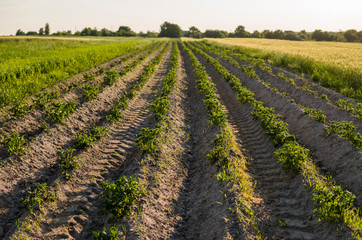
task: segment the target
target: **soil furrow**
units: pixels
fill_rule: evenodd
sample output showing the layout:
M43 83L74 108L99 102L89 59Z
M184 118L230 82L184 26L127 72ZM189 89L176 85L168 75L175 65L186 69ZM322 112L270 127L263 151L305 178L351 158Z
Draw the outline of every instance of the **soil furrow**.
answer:
M188 78L188 102L191 114L190 121L191 157L184 162L187 169L187 176L184 182L184 189L181 194L175 205L175 213L182 217L175 227L176 231L172 234L171 239L225 239L231 235L227 220L229 218L228 203L224 198L222 192L226 191L217 180L217 170L205 156L211 149L210 143L215 133L212 127L208 127L208 115L203 106L201 93L196 88L195 76L191 63L184 51L182 55L185 60L185 67Z
M35 183L53 183L58 175L57 160L59 156L59 147L63 148L70 146L71 142L75 138L77 134L104 120L107 110L111 108L114 102L121 97L121 93L127 89L129 84L137 80L142 69L136 69L135 71L123 78L112 86L104 89L98 98L83 105L62 124L58 124L51 128L49 132L45 132L36 137L35 141L30 143L27 149L27 153L17 159L10 158L0 169L0 192L0 206L1 212L0 219L1 227L6 233L8 228L13 227L15 220L21 215L24 210L23 205L18 201L25 196L27 191L32 190ZM158 52L151 56L142 64L143 66L152 60Z
M361 152L356 149L352 144L334 134L329 135L323 130L324 124L310 119L304 115L304 111L301 110L298 105L284 97L271 91L259 81L255 79L248 78L240 69L233 66L219 57L217 57L222 65L228 69L232 73L239 78L244 85L256 94L256 99L265 103L266 107L273 107L276 113L281 115L281 119L288 124L288 127L291 134L295 135L299 143L309 149L315 163L323 173L332 175L337 185L341 185L343 189L347 189L356 195L355 205L360 208L362 203L362 195L360 194L362 190L362 175Z
M127 110L123 112L124 119L110 126L108 135L99 142L95 144L93 148L86 151L78 157L81 165L79 170L75 173L75 177L66 184L62 184L60 180L57 180L60 184L58 193L59 201L56 208L50 209L45 219L38 230L31 233L32 237L46 236L46 238L63 238L90 239L92 236L92 230L97 231L100 227L106 223L106 216L99 216L100 207L100 199L96 197L101 191L101 182L108 180L114 180L118 178L128 169L135 172L135 165L138 154L138 150L135 145L136 136L142 127L147 126L153 122L150 105L160 92L161 80L167 71L170 54L168 53L161 63L159 68L155 74L136 97L130 103ZM125 145L123 139L127 139L130 143Z
M165 140L159 146L160 152L154 156L144 156L145 163L142 167L142 175L139 175L139 181L146 183L147 189L147 194L141 199L142 205L142 214L137 214L123 220L121 224L127 227L126 239L169 239L175 230L175 226L179 223L181 217L179 213L175 212L175 204L180 196L187 173L184 162L191 157L190 146L190 141L186 134L190 132L188 115L187 112L188 108L187 99L187 78L182 67L182 61L179 65L177 73L177 82L168 98L172 105L163 124L168 125L163 130L160 138Z
M222 102L226 107L229 114L230 120L237 128L238 132L238 136L241 140L245 150L253 159L250 163L250 169L253 178L257 182L255 190L263 201L260 202L257 209L260 227L263 235L269 239L339 239L335 230L322 222L318 222L317 216L312 213L316 206L311 199L312 192L305 187L300 176L286 172L273 156L274 151L276 150L271 141L263 134L259 134L262 130L260 124L254 124L258 121L252 119L251 113L252 107L248 104L241 104L237 102L236 95L226 81L224 81L204 59L198 58L206 67L207 71L215 83ZM264 168L270 169L270 171L259 170Z

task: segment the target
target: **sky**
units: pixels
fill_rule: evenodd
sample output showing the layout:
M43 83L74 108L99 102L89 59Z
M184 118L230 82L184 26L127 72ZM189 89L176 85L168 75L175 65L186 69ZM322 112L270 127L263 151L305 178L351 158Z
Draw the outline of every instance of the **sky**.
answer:
M13 0L0 0L0 35L14 35L18 29L29 31L37 31L47 23L49 23L51 32L71 30L73 32L88 27L100 29L105 27L114 31L120 26L129 26L134 32L159 31L161 24L166 21L178 24L183 30L187 30L191 26L195 26L202 31L209 29L217 29L233 32L238 25L243 25L249 33L255 30L261 31L265 29L272 30L288 30L299 31L303 30L310 31L317 29L328 31L335 31L351 29L362 30L362 0L356 0L260 0L126 0Z

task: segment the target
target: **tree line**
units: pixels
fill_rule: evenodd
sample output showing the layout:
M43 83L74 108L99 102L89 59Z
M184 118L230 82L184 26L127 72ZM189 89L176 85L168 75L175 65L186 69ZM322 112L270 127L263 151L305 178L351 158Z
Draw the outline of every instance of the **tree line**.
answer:
M202 38L250 38L284 39L287 40L301 41L305 40L328 41L351 42L362 42L362 31L359 31L352 29L346 31L332 32L323 31L319 29L312 32L307 32L304 30L298 32L292 31L274 30L276 31L266 30L260 32L256 30L253 32L246 31L245 27L241 25L237 26L233 33L222 30L218 30L208 29L203 32L193 25L186 31L182 31L179 25L165 21L160 27L160 31L159 33L151 31L135 33L129 26L120 26L116 32L105 28L100 29L87 27L80 31L73 32L69 30L67 31L58 31L51 34L57 36L110 36L115 37L119 36L126 37L136 36L143 37L166 37L177 38L181 37ZM34 31L30 31L26 33L19 29L16 33L16 35L50 35L50 28L47 22L44 28L40 28L38 32Z

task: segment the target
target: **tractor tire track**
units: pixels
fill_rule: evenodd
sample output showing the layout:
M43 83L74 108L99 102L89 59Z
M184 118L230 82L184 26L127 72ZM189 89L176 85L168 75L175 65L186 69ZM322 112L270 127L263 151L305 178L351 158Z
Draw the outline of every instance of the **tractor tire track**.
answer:
M14 227L15 221L22 216L25 209L19 200L27 195L27 191L32 190L35 183L53 183L60 174L57 161L59 156L59 148L63 148L69 146L78 133L90 128L92 124L96 124L104 120L107 110L111 108L114 102L121 97L122 92L129 88L128 84L137 80L141 72L141 68L139 68L116 83L102 92L98 98L81 106L64 123L55 125L49 133L45 132L38 136L34 142L30 143L26 154L16 159L11 158L0 169L0 228L2 228L4 234ZM157 51L142 64L144 66L156 56Z

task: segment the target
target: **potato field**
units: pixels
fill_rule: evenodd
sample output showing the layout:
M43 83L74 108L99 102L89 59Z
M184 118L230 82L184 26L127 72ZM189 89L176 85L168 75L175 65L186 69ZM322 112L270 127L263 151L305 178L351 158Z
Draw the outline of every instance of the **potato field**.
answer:
M362 203L362 140L361 131L362 105L358 98L352 99L320 84L306 75L275 65L262 58L245 53L243 49L205 41L185 41L162 39L142 40L132 39L107 44L61 40L45 40L43 45L30 41L19 42L43 49L31 60L25 53L22 57L11 56L0 61L0 153L0 239L245 239L362 239L361 207ZM54 52L59 47L64 47L62 51Z

